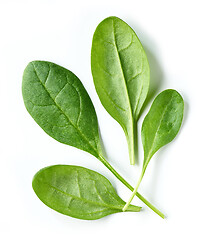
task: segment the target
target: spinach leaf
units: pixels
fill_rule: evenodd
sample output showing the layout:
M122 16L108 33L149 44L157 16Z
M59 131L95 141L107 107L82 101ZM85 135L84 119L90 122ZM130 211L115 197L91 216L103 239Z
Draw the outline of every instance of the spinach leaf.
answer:
M150 73L148 60L144 50L135 32L122 20L116 17L109 17L102 21L97 27L93 37L91 56L91 64L92 74L96 90L102 104L108 112L122 127L125 133L127 140L129 149L130 161L131 165L135 163L134 138L134 133L137 121L139 117L141 108L146 98L149 87Z
M138 181L137 185L125 207L124 206L124 210L126 210L136 193L143 177L148 164L151 158L159 149L173 140L179 131L183 119L184 103L183 99L180 94L176 91L172 89L168 89L160 93L156 98L153 103L149 112L143 121L141 134L142 136L142 140L144 151L144 159L142 172Z
M89 220L93 220L101 218L110 214L121 212L125 202L118 196L110 182L105 177L98 173L89 169L77 166L61 165L54 165L40 170L34 177L32 185L35 192L41 201L49 207L60 213L76 218ZM141 208L136 206L130 205L127 211L140 211Z
M88 152L94 156L104 164L127 188L133 191L134 189L108 162L103 156L101 149L101 145L98 130L98 126L97 117L92 103L85 89L80 81L73 73L66 69L53 63L42 61L32 61L26 68L23 75L22 92L25 105L28 111L41 128L48 134L59 142L67 144ZM146 204L150 208L164 219L164 215L141 195L137 191L136 196Z
M142 134L142 140L144 151L143 175L151 158L159 149L173 140L179 131L183 119L184 103L183 99L180 94L176 90L168 89L159 94L154 101L149 112L145 118L143 122L141 136Z
M79 79L70 71L53 63L42 61L34 61L29 63L24 72L22 86L22 92L25 105L28 111L41 128L52 137L58 141L78 148L88 152L97 157L98 157L101 151L101 147L99 138L97 118L93 105L90 98Z

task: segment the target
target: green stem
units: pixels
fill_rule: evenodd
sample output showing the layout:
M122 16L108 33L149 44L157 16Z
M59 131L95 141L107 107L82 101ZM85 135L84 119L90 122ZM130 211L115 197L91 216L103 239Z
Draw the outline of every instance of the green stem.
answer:
M98 159L115 175L126 187L132 191L135 189L119 174L109 163L108 163L104 157L100 155ZM156 213L162 218L164 219L165 217L163 213L161 212L149 202L140 194L137 192L136 191L136 196L143 202L151 209Z
M130 134L127 137L127 139L129 151L130 164L133 165L135 164L135 137L134 137L135 135L134 122L132 122Z
M143 174L141 174L139 179L136 185L136 186L133 191L129 199L123 209L123 211L126 211L130 204L137 192L140 184L142 180L143 176Z
M129 143L129 152L130 164L133 165L135 164L135 158L134 143L134 138L130 138L129 141L128 145Z

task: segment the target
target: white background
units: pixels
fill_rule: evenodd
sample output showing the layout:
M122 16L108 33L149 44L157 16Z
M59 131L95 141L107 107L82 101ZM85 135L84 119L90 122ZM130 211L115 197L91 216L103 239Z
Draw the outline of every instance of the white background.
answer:
M209 101L210 89L210 27L209 1L187 1L147 0L139 1L106 0L70 1L54 0L18 1L0 0L0 7L0 161L0 240L13 239L92 239L163 239L210 239L209 225L210 207L209 185L210 179L209 139L210 133ZM34 121L24 107L21 92L22 73L29 61L36 60L45 60L54 62L71 70L80 78L92 99L97 112L100 129L108 160L133 186L137 181L143 159L141 141L139 136L139 163L133 167L129 165L127 145L123 131L117 122L112 119L102 106L95 91L92 79L90 65L90 54L92 37L95 29L101 20L112 15L122 18L136 31L147 53L151 69L151 98L139 121L139 134L142 121L155 95L165 88L174 88L182 94L185 102L185 113L182 128L175 140L157 153L151 161L139 191L168 216L164 220L147 208L139 199L135 198L133 203L143 206L143 211L139 213L123 213L112 215L96 221L79 220L62 215L46 207L36 196L31 187L31 182L34 174L43 167L55 164L69 164L80 165L100 172L111 181L119 194L124 200L128 199L130 192L96 159L89 154L57 142L48 136Z

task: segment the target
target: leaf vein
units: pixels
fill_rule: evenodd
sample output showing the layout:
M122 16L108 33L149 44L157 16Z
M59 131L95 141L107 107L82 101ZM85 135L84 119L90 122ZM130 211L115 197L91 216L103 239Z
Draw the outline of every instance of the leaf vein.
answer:
M122 74L124 82L124 86L126 94L130 112L130 116L132 120L133 119L132 112L131 104L128 90L126 83L126 80L124 71L122 66L122 62L118 48L115 35L115 25L113 20L113 33L114 41L115 45L118 58L120 67Z
M90 204L102 206L107 208L116 209L122 210L123 206L124 205L120 206L110 205L103 203L96 202L91 200L80 197L77 196L69 193L67 193L48 183L46 182L42 182L47 185L56 191L61 193L67 196L75 199L80 200L84 202L86 202Z
M77 170L76 172L76 180L78 188L79 196L82 197L81 193L81 189L79 183L79 175Z
M102 196L99 192L96 185L96 181L94 181L94 187L96 191L96 192L98 195L101 201L105 203L106 205L106 202L104 201Z
M56 102L56 100L60 93L65 89L66 86L68 85L68 82L60 89L56 96L56 95L54 100ZM46 84L45 85L46 85ZM46 87L46 86L45 86Z
M49 80L49 76L51 71L49 64L48 67L49 65L49 70L45 81L44 83L46 86L47 81ZM34 65L33 64L33 66L34 66Z
M118 105L112 98L103 86L101 86L105 93L113 104L118 108L124 111L126 111L126 110Z
M133 77L127 80L127 83L129 83L134 79L141 75L143 73L141 72L137 74Z
M125 47L121 49L118 50L119 52L123 51L127 49L134 43L133 38L133 33L131 36L131 40L129 44Z

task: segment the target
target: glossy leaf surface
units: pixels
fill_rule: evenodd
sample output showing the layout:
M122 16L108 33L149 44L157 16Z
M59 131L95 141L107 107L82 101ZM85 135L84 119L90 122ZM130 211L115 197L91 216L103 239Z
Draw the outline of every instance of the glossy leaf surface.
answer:
M139 117L140 111L148 93L150 74L149 66L147 58L143 48L135 32L122 20L116 17L109 17L101 22L96 29L93 38L91 56L91 66L95 87L102 104L112 117L120 123L126 135L129 147L131 163L134 164L134 154L133 150L134 146L134 127Z
M144 172L151 158L159 149L173 140L177 134L181 126L182 121L183 117L184 106L184 102L181 96L176 90L169 89L162 92L157 96L152 105L149 112L145 118L142 125L142 139L144 151L144 155L143 172Z
M70 71L53 63L42 61L34 61L29 63L24 72L22 87L22 92L25 105L28 111L41 128L52 137L60 142L73 146L88 152L98 157L101 149L99 139L97 117L93 105L85 89L79 79Z
M118 196L110 182L102 175L94 171L82 167L65 165L58 165L45 168L41 170L34 176L33 183L33 188L39 199L49 207L63 214L76 218L90 220L98 219L113 213L121 212L125 202ZM140 211L141 208L131 205L128 211Z

